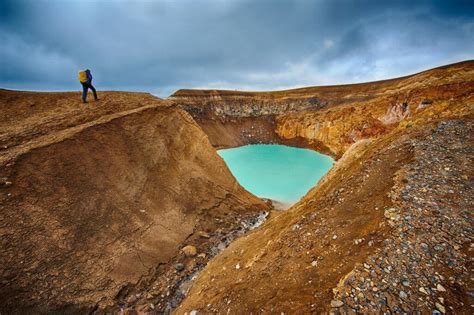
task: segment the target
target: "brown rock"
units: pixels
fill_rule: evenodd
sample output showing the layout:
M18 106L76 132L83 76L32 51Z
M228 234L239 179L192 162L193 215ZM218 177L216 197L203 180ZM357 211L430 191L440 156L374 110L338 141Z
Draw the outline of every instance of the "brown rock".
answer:
M203 231L199 231L198 233L199 237L207 239L211 238L210 237L210 236L207 232Z
M183 248L182 247L182 252L188 257L192 257L196 256L197 252L197 248L191 245L188 245Z

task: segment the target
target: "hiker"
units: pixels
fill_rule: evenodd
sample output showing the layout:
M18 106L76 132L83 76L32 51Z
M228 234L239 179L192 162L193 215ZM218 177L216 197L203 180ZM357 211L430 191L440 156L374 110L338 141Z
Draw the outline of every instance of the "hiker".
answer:
M84 70L79 72L79 80L82 85L83 89L82 99L83 103L87 103L87 94L89 87L92 91L94 96L94 98L97 102L98 98L97 95L96 90L92 85L91 80L92 82L92 77L91 73L89 69Z

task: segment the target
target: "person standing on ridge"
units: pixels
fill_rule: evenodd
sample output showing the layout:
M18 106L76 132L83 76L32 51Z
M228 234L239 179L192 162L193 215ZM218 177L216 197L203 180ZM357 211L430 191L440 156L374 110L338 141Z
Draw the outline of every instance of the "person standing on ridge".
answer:
M91 73L89 69L79 71L79 80L82 85L83 89L82 99L83 103L87 103L87 94L89 87L92 91L94 96L94 98L97 102L98 98L97 95L96 90L92 85L91 80L92 82L92 77Z

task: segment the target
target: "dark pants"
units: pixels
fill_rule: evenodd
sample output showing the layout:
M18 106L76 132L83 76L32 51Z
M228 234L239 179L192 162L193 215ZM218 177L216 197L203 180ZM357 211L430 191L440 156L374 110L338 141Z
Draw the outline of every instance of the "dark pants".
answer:
M94 97L95 101L96 100L98 99L97 95L96 90L92 85L90 81L89 83L85 82L87 83L81 83L83 88L83 92L82 97L83 102L86 102L88 89L90 88L92 90Z

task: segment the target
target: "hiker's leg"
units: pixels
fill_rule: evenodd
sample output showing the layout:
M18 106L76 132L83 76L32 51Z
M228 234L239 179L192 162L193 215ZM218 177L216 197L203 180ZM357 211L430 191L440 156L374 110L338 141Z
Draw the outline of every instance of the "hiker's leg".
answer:
M87 84L83 83L82 84L83 90L82 99L85 104L87 97L88 88Z
M94 97L95 101L96 100L98 99L97 95L96 90L92 85L93 84L89 83L89 86L93 93Z

